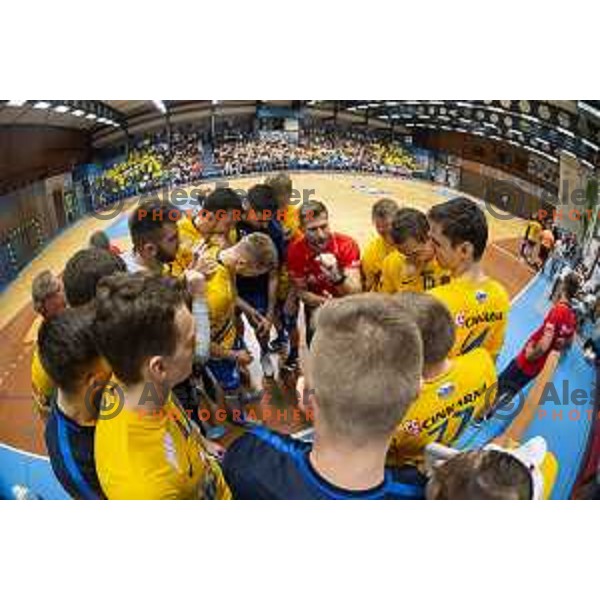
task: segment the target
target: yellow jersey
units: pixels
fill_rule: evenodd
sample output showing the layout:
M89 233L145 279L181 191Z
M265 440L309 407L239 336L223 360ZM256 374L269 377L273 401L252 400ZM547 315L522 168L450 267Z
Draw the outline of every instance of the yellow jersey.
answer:
M362 253L361 262L361 269L363 274L365 291L379 291L382 280L382 272L384 260L395 250L395 246L389 243L381 236L377 234L367 245Z
M229 270L223 265L219 263L214 273L207 277L205 296L208 307L212 342L219 345L223 350L228 351L232 349L236 338L236 327L235 312L237 295L234 280ZM219 247L211 246L207 251L207 255L216 259L219 251Z
M50 402L52 397L56 391L56 386L46 371L40 359L37 343L33 350L31 366L31 378L33 397L36 409L42 416L47 415L50 409Z
M455 358L449 371L435 379L425 381L424 385L418 397L411 405L393 436L388 455L388 461L398 466L406 463L421 465L423 460L423 452L426 445L433 442L450 445L458 438L469 421L480 416L495 400L495 385L497 378L495 366L488 352L482 349L476 349L468 354Z
M183 274L185 270L189 268L193 260L193 255L195 248L201 244L203 240L203 236L198 230L190 217L184 214L177 222L177 226L179 238L179 246L175 259L170 265L170 274L175 277L179 277Z
M407 260L405 256L396 250L387 256L383 262L380 291L387 293L394 293L406 291L415 292L423 292L447 283L450 281L450 277L449 272L440 267L435 258L428 262L424 267L419 270Z
M456 340L449 356L454 357L468 352L479 347L485 348L495 361L501 349L504 341L510 307L509 295L501 284L491 278L487 278L482 282L475 282L466 277L458 277L448 284L435 288L429 292L447 306L453 318L456 329Z
M282 223L284 228L290 232L290 237L286 240L289 242L293 241L300 237L302 233L300 226L300 218L299 205L290 205L285 208L284 218Z
M230 499L231 495L218 463L207 451L204 440L198 428L186 415L171 393L163 408L156 411L132 410L126 407L114 410L120 404L114 389L105 390L100 416L95 429L95 459L98 478L108 499Z

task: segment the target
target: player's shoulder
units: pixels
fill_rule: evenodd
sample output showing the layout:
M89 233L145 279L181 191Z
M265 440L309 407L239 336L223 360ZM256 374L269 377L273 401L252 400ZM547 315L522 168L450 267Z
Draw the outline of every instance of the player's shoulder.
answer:
M427 293L444 302L447 302L456 298L460 298L464 294L463 287L458 279L451 279L449 282L435 287L427 291Z
M357 248L359 247L355 239L349 235L343 233L335 232L331 235L335 243L341 246L347 247L354 246Z
M288 255L293 254L297 255L306 251L307 247L306 241L304 235L290 242L287 249Z
M276 498L285 495L291 479L295 479L293 473L298 470L298 465L309 446L307 443L296 440L290 436L280 434L258 425L233 442L226 453L223 465L223 473L234 497L240 499Z
M506 304L510 304L510 297L504 285L497 280L489 277L486 283L486 287L489 293L493 295L501 301Z
M256 426L234 441L226 453L225 464L237 461L240 457L244 459L253 462L257 459L265 458L271 453L295 456L304 451L306 447L306 443L295 439L288 435L281 434L262 426Z
M395 267L395 268L404 264L406 259L403 254L396 249L394 249L384 258L383 265L387 265L389 267Z

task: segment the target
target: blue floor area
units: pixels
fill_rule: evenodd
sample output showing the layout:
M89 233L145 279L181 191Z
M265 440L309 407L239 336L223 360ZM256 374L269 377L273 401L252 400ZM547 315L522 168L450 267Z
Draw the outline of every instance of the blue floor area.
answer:
M56 479L52 471L48 458L24 452L0 443L0 499L14 499L18 489L27 491L29 499L70 499L68 495Z

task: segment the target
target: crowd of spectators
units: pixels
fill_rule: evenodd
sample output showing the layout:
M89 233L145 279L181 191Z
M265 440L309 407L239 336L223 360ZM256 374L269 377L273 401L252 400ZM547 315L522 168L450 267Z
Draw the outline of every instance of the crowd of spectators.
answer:
M358 171L409 175L414 167L414 160L397 142L381 141L365 136L349 136L317 130L304 133L296 143L283 139L272 139L248 138L225 142L215 148L215 163L225 176L285 169L302 169Z
M201 178L203 169L202 154L202 145L198 132L173 132L170 142L166 133L146 137L138 142L125 159L117 162L104 171L96 182L97 193L107 202L139 194L144 194L159 188L177 185L185 185L193 183Z

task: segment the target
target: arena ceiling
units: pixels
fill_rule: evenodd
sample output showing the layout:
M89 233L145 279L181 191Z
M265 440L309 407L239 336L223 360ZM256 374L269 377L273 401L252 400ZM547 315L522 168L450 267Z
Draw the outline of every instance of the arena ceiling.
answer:
M419 100L359 100L347 101L329 100L291 101L238 101L108 100L102 101L40 100L0 101L0 125L40 125L85 130L91 134L95 146L108 145L130 134L138 134L150 129L163 126L168 121L173 124L197 121L212 114L223 115L241 113L251 114L259 104L272 104L304 107L308 114L358 124L386 127L407 133L430 130L454 131L506 142L554 160L565 151L592 165L600 164L600 101L455 100L451 101Z

